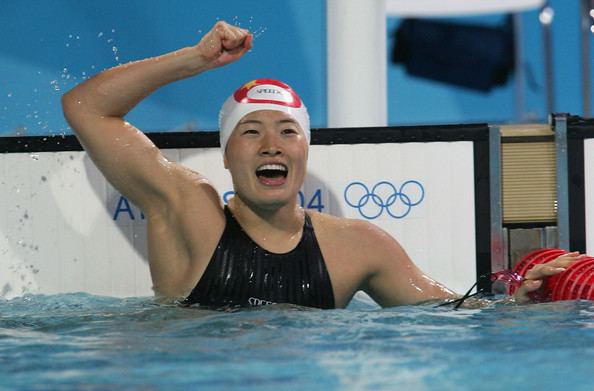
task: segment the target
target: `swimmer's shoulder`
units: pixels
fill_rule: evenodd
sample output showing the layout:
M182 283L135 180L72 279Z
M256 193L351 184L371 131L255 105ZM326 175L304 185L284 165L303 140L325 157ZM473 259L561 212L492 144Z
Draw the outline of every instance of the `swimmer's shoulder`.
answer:
M314 228L318 226L322 227L326 229L338 228L340 227L350 229L358 226L365 222L363 220L348 218L341 217L326 213L320 212L314 210L308 209L306 214L310 215Z
M370 277L382 269L384 264L390 260L399 247L395 239L373 223L359 219L344 218L316 212L310 213L316 237L330 273L335 281L351 281L354 285L359 286Z
M388 234L380 228L374 224L365 220L340 217L315 211L307 211L311 217L312 223L317 236L323 235L334 240L346 243L357 243L361 245L361 240L365 240L367 244L378 243L386 239L386 235L390 238Z

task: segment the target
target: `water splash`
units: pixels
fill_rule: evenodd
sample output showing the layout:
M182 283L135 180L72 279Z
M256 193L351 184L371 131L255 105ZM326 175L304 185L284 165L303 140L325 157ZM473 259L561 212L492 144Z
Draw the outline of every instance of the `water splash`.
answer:
M247 23L242 22L241 18L236 15L232 18L231 23L232 25L243 28L251 32L254 40L260 38L268 30L268 26L262 25L256 26L254 22L254 16L249 16ZM221 20L221 18L217 17L216 20L217 21ZM253 49L249 50L253 52Z
M58 81L56 80L52 80L51 82L50 80L50 85L53 90L54 91L59 92L60 90L60 86Z

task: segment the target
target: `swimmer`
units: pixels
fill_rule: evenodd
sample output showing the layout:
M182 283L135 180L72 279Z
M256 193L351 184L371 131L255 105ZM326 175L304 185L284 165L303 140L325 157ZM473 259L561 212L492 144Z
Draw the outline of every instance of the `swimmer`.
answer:
M243 85L223 105L220 116L220 138L225 168L231 174L235 195L224 207L219 195L206 176L169 161L144 134L123 118L147 96L164 85L201 74L239 60L252 47L253 37L247 30L220 21L195 45L156 57L121 65L102 72L67 92L61 99L65 116L86 151L112 185L142 209L147 220L149 265L156 298L163 301L178 301L210 308L288 303L319 308L345 308L358 290L362 290L383 307L459 298L456 293L424 274L411 260L397 240L369 222L336 217L302 209L297 202L297 194L305 180L309 143L309 119L305 105L294 90L284 83L268 79L259 79ZM572 252L536 269L516 292L516 300L526 302L529 293L539 288L544 278L559 273L580 255Z

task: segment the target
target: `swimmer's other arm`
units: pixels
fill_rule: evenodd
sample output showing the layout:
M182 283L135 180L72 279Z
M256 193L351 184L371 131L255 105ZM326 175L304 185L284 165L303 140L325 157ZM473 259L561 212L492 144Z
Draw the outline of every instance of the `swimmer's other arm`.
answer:
M397 240L379 227L363 220L353 224L348 236L344 241L348 247L347 253L358 259L362 259L369 274L364 284L363 290L382 307L389 307L401 305L413 305L433 300L446 300L458 297L456 293L430 277L417 267Z
M356 244L350 251L354 253L360 251L366 255L361 254L372 268L365 291L379 304L384 307L418 304L455 302L465 296L456 293L423 273L412 261L397 241L378 227L368 223L361 223L362 229L355 231L357 239L352 242L369 244L359 251ZM545 264L535 266L525 275L525 279L512 297L508 297L497 302L524 304L533 302L529 294L539 289L542 285L544 279L563 272L568 266L582 257L578 252L563 255ZM478 298L467 298L461 305L465 308L475 308L493 304L493 300Z
M563 273L571 264L586 256L577 252L570 252L562 255L544 264L537 264L526 273L522 281L513 296L509 296L502 299L495 300L486 298L466 297L462 296L440 303L441 306L450 304L455 307L470 308L480 308L488 305L497 304L527 304L536 302L530 295L542 287L545 280L549 277Z

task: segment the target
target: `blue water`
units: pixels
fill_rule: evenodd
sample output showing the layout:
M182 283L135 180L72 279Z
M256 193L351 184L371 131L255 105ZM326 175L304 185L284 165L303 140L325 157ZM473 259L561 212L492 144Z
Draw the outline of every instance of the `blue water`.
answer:
M498 304L479 309L455 310L422 306L379 309L363 300L357 300L346 310L315 310L284 306L275 306L231 312L216 312L157 305L148 298L118 299L79 294L27 297L0 301L0 389L37 390L399 390L594 390L594 306L592 302L561 302L520 306Z

